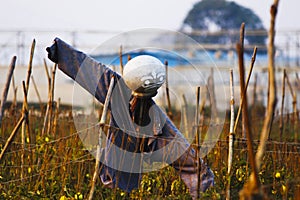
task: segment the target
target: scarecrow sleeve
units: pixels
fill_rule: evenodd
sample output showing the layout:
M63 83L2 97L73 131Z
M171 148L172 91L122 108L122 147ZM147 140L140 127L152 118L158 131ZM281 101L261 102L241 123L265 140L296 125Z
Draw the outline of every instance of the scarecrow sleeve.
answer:
M118 80L121 76L109 68L90 57L84 53L75 49L71 46L58 38L54 38L54 44L46 49L47 50L49 59L58 64L59 69L61 70L85 89L91 94L96 97L96 99L102 103L104 103L107 92L110 82L112 76L115 76Z

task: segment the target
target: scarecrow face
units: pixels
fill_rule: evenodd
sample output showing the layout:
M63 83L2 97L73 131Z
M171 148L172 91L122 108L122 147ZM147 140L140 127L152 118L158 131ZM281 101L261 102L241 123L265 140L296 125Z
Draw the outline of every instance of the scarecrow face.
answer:
M164 83L166 75L165 66L156 58L151 56L145 55L141 55L143 56L138 56L132 59L125 65L123 75L124 80L127 86L133 91L135 95L140 96L153 96L157 93L157 89Z

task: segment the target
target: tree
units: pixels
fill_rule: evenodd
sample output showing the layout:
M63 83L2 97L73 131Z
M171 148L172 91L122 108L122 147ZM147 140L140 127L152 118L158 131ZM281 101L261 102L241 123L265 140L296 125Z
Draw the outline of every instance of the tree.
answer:
M207 43L230 44L238 40L238 34L225 34L211 36L208 32L214 32L226 30L230 31L239 29L242 22L244 22L246 26L246 30L254 30L267 31L264 27L260 18L250 9L239 5L234 2L230 1L222 0L202 0L194 5L184 20L181 30L185 30L188 26L192 31L196 30L200 30L204 34L197 35L193 34L189 35L197 41L203 43ZM266 35L252 35L248 37L246 33L245 42L251 44L265 44Z

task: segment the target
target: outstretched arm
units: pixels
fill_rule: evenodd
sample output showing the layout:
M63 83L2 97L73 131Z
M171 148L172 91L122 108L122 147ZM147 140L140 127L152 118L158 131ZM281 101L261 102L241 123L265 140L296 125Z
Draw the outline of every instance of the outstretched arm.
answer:
M98 62L84 53L75 49L71 46L60 39L56 37L52 46L47 48L48 54L49 59L58 64L59 69L61 70L79 84L91 94L96 97L96 99L102 103L104 103L107 92L110 83L111 77L114 75L118 80L121 76L109 68L102 64Z

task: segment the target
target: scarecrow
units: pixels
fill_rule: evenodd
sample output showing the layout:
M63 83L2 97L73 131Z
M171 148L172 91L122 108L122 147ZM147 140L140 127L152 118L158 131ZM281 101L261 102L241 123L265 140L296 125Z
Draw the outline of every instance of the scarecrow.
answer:
M149 165L155 162L165 163L175 168L178 172L181 178L187 186L193 198L197 198L197 191L205 191L214 184L214 176L212 171L202 160L195 157L195 150L191 147L189 143L163 111L158 107L153 98L157 93L157 91L164 82L166 77L165 66L156 57L145 55L138 56L128 61L124 68L123 76L95 60L84 53L75 49L60 39L56 38L51 46L46 48L50 60L58 64L58 68L84 88L100 102L103 104L105 100L112 76L114 76L114 86L109 105L110 123L105 147L101 159L102 168L101 166L100 176L102 183L108 187L113 188L117 187L128 192L138 188L142 173L148 171L144 168L145 162ZM200 181L197 172L200 166Z

